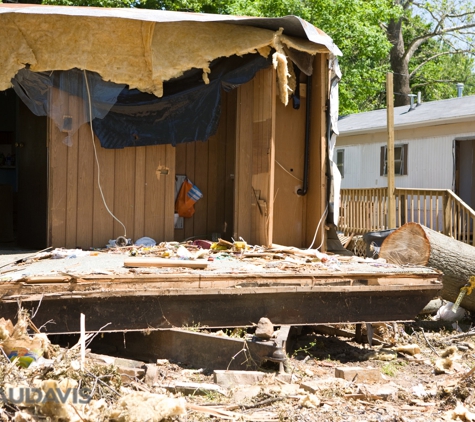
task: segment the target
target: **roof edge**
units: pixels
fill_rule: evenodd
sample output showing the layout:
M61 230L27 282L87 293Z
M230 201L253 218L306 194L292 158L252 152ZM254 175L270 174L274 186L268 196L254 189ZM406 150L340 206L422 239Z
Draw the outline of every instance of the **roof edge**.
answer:
M400 124L395 124L394 127L395 130L401 130L422 127L442 125L442 124L457 123L468 121L473 121L473 116L466 116L468 115L454 118L449 118L412 123ZM387 126L379 126L377 127L368 129L368 128L359 129L347 131L340 129L339 137L346 136L350 136L359 135L367 133L377 133L385 131L387 128Z

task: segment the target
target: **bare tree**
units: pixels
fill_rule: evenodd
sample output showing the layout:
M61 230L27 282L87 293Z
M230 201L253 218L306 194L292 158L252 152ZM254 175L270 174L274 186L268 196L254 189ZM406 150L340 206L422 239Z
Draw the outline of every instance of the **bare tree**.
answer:
M425 64L443 55L452 54L475 54L474 30L475 24L475 6L472 0L432 0L424 2L420 2L413 0L394 0L395 4L400 5L402 12L399 19L390 21L385 28L388 39L392 45L390 52L390 62L394 77L394 91L403 95L395 95L395 106L408 105L410 101L408 94L411 94L410 80ZM445 50L436 52L426 59L410 72L409 63L422 45L433 38L444 42ZM404 40L404 26L410 24L409 16L413 13L419 13L431 23L426 32L421 34L410 40Z

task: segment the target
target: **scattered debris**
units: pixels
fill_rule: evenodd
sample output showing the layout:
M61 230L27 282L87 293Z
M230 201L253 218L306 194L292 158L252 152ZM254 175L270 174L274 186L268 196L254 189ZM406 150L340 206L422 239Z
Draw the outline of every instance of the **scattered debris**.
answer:
M39 418L80 422L86 420L136 422L174 420L185 417L190 421L207 419L255 421L313 420L316 411L326 419L368 421L373 413L384 416L380 420L442 421L447 420L475 421L472 399L475 395L473 384L474 371L469 364L473 361L475 347L470 337L458 337L449 332L426 332L426 337L444 362L441 366L444 370L437 376L431 350L422 335L415 331L406 333L391 349L379 346L370 351L380 356L387 354L396 355L394 360L368 360L368 350L348 337L323 334L309 327L301 332L293 349L288 349L288 373L278 374L277 368L248 371L193 369L162 359L149 363L112 356L87 352L84 370L80 370L80 348L76 345L67 349L49 343L45 345L45 354L26 368L0 354L0 387L5 399L0 410L0 420L35 421ZM15 331L33 337L35 328L27 314L21 313L20 320L14 325L8 320L0 319L0 336L3 341L14 338ZM388 345L393 337L392 329L379 332L383 342ZM354 332L354 325L340 328L345 332ZM411 326L398 324L398 332ZM459 344L467 344L465 351L458 349ZM94 348L94 340L88 347Z
M262 339L269 339L273 337L274 333L274 327L272 323L268 318L262 317L258 322L255 334L256 337Z

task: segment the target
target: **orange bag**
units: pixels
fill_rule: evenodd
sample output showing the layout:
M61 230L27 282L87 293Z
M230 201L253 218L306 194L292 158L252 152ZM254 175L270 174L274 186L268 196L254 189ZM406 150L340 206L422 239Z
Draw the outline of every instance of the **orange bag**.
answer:
M203 196L201 192L189 179L185 179L180 188L175 204L175 210L179 215L181 217L189 218L195 213L194 204Z

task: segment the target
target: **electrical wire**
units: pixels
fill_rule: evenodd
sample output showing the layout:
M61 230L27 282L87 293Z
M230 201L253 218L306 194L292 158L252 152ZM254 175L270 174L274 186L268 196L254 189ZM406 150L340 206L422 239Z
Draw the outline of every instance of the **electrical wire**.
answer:
M326 207L318 223L313 239L311 244L307 250L313 249L312 248L315 242L320 226L323 220L326 216L328 211L328 202L326 206ZM322 236L322 240L321 244L315 249L319 249L323 246L324 240L324 236Z
M97 166L97 180L98 186L104 205L106 209L113 218L123 227L124 231L124 236L126 239L126 228L124 224L111 212L106 202L100 182L100 166L98 158L97 151L94 139L94 134L92 122L92 112L91 97L90 92L87 75L84 69L84 75L86 86L87 93L88 97L89 119L89 123L91 132L91 136L93 147L95 159Z
M279 161L275 160L275 163L279 165L284 171L297 180L302 183L303 183L303 179L302 181L301 179L297 177L286 169L284 167Z

